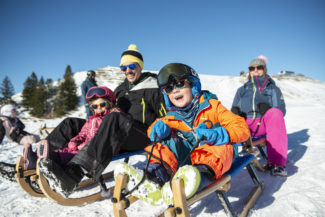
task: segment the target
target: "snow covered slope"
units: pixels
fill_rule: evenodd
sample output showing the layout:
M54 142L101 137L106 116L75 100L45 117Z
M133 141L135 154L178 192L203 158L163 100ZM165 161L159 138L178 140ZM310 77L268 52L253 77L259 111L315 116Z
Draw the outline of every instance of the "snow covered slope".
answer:
M325 83L302 77L276 77L274 79L283 92L287 107L286 123L289 141L288 162L287 168L288 178L271 177L268 173L257 173L266 184L266 188L250 214L252 217L269 216L325 216L325 188L322 183L325 179L325 114ZM35 198L28 195L21 190L18 185L0 177L0 216L81 216L113 216L112 205L109 199L78 207L65 207L57 204L45 198ZM223 104L229 109L237 89L246 81L246 77L200 75L203 89L207 89L216 94ZM252 181L244 170L232 182L232 186L228 194L237 211L242 208L241 205L248 190L252 185ZM208 217L217 216L226 216L223 211L216 197L212 194L206 198L192 205L190 211L192 216ZM105 85L113 89L125 78L118 68L108 66L99 70L97 78L99 85ZM9 163L15 163L17 156L22 154L22 147L5 139L0 147L0 160ZM160 207L151 207L139 201L126 210L128 214L133 217L156 216L162 211ZM49 126L55 126L64 118L49 120L32 118L24 111L21 115L28 131L38 133L39 126L45 123ZM131 157L131 165L144 166L144 157L140 156ZM85 112L82 105L76 111L72 111L68 116L77 117L84 117ZM86 78L86 72L77 72L74 76L78 85ZM115 161L107 169L114 167ZM83 192L72 195L77 196ZM112 181L107 185L113 185ZM15 98L19 99L18 93Z

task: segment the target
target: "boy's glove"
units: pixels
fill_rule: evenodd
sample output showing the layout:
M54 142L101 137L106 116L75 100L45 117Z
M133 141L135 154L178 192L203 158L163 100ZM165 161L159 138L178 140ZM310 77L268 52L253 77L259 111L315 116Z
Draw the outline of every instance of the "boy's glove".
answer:
M166 138L170 135L171 131L171 128L162 121L160 120L153 125L150 135L150 140L154 142L157 141L159 141Z
M229 143L229 137L227 132L224 127L221 126L213 129L209 129L205 123L200 123L196 129L196 134L198 138L198 139L202 140L201 142L205 144L218 145L223 145Z

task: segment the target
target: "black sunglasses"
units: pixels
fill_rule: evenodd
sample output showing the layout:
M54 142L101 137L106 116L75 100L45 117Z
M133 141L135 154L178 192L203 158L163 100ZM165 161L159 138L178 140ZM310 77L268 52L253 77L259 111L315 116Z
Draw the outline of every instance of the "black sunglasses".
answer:
M189 85L190 83L191 82L187 79L183 80L178 81L174 80L168 84L164 86L161 88L163 92L164 92L168 95L169 94L173 91L174 88L179 89L181 89L185 87L187 82Z
M264 66L260 65L256 66L252 66L248 67L249 71L254 71L256 67L257 70L264 70Z

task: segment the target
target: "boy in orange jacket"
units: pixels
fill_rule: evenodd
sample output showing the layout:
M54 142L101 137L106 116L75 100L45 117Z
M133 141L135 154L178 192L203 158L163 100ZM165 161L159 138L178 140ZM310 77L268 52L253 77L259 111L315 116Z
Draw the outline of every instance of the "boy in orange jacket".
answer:
M184 64L178 63L172 63L163 67L158 74L158 84L164 96L166 106L168 111L166 116L158 119L148 128L148 135L152 141L157 143L153 146L146 147L147 152L151 153L152 149L152 155L146 176L147 177L132 194L147 202L152 205L161 205L162 201L169 206L173 201L172 192L169 183L170 178L182 178L184 181L186 198L189 198L198 191L202 189L229 170L237 150L237 146L233 144L245 141L249 138L250 133L247 125L244 119L234 114L223 106L214 94L207 91L201 91L201 84L197 73L190 67ZM144 173L126 164L120 164L115 170L115 174L122 173L131 176L127 185L127 189L131 190L141 179Z

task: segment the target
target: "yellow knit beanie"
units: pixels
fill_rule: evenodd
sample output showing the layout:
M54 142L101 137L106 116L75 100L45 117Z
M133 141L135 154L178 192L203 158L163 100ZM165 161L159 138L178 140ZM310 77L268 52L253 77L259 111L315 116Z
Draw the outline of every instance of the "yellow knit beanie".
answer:
M124 64L125 63L138 63L142 70L143 68L144 63L143 62L143 58L141 54L138 50L136 45L135 44L131 44L127 47L129 48L123 52L121 56L121 59L120 66Z

